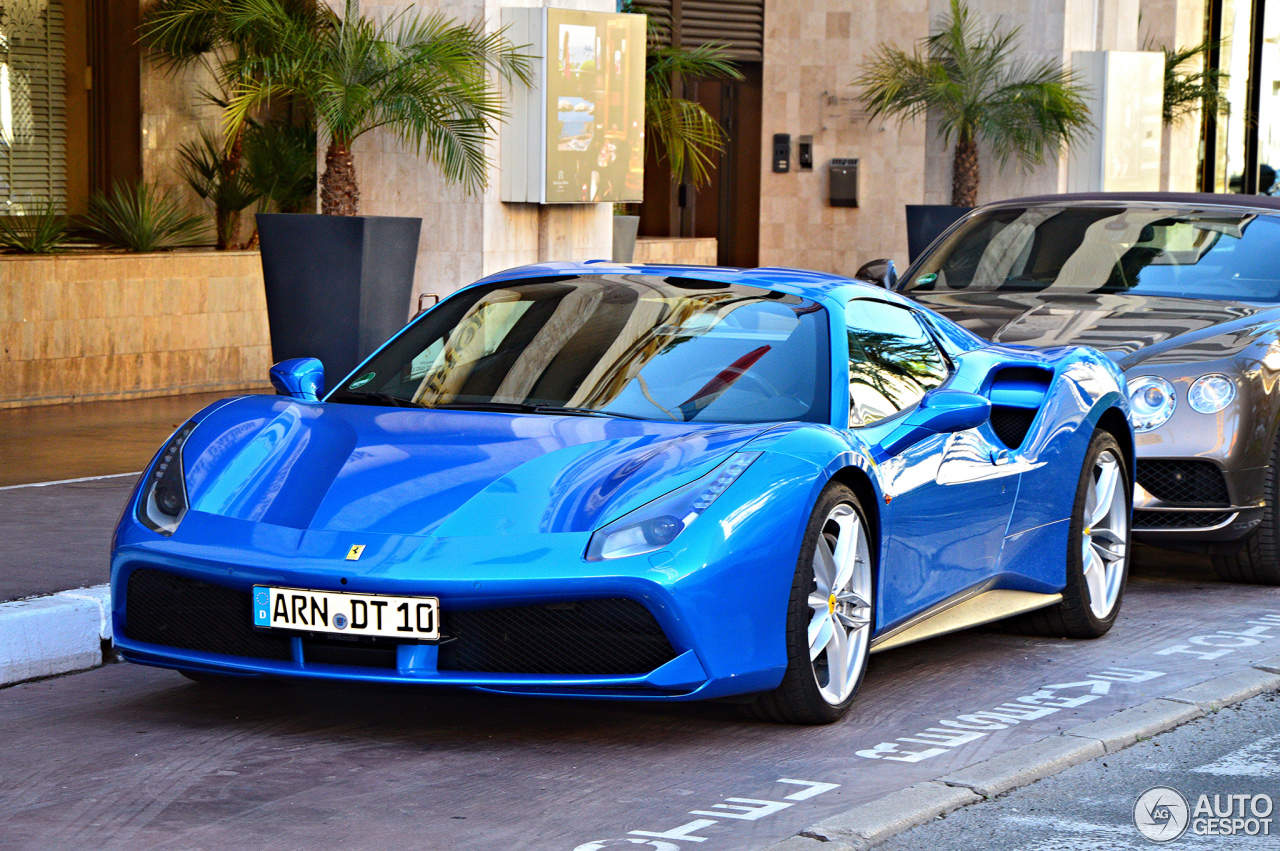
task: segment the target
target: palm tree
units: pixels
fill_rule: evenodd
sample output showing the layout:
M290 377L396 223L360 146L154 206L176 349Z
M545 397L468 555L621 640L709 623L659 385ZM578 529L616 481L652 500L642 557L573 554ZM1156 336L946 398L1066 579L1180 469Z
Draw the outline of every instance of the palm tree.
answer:
M1002 165L1014 157L1027 167L1044 163L1046 155L1078 139L1090 124L1084 89L1074 74L1052 59L1039 62L1015 58L1018 28L984 31L963 0L951 0L949 12L936 22L936 30L910 53L881 44L855 83L859 97L875 115L893 115L904 119L933 114L939 122L939 132L944 144L955 143L951 203L960 206L975 206L981 178L978 153L979 140L989 146Z
M456 24L440 13L423 16L407 10L379 22L361 15L356 0L347 0L342 17L322 6L314 26L289 14L284 0L238 0L228 14L233 35L248 32L277 46L273 54L244 56L231 63L229 76L235 81L225 118L232 135L249 120L254 110L278 96L293 95L310 105L321 135L327 139L324 173L320 177L321 212L331 215L357 215L360 193L351 145L365 133L383 126L396 134L406 147L423 150L449 180L460 182L471 192L486 185L485 143L495 123L504 116L502 97L488 74L495 71L504 81L530 82L530 59L500 33L486 34L483 22Z
M225 108L229 92L239 83L231 74L239 70L247 70L249 59L275 53L278 46L270 41L273 33L258 26L239 26L245 15L241 0L157 0L144 11L139 28L141 38L164 70L175 71L198 65L206 69L221 91L204 93L205 97L217 106ZM193 144L182 154L188 166L194 167L190 155L200 153L199 172L208 172L211 163L216 171L205 174L206 181L213 190L199 194L215 204L216 248L231 248L239 227L239 213L247 204L239 204L236 189L242 182L240 171L244 136L242 123L225 145ZM314 27L320 22L316 0L282 0L281 11L303 28Z
M692 182L697 186L709 182L713 156L724 149L724 133L717 121L697 102L676 96L678 82L684 79L730 78L742 80L742 75L731 62L724 47L716 44L706 44L692 48L677 47L661 43L661 37L651 25L646 59L645 100L645 134L669 162L674 181L681 181L687 161Z
M1166 126L1176 126L1189 117L1201 111L1224 115L1229 113L1230 105L1222 90L1230 76L1209 62L1211 55L1222 48L1222 42L1207 39L1198 45L1173 49L1148 41L1143 50L1163 52L1165 58L1163 122Z

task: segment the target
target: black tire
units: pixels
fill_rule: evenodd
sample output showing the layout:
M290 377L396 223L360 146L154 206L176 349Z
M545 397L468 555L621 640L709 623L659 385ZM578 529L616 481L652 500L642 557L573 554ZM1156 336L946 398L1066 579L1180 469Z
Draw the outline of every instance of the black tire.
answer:
M1280 433L1274 442L1264 484L1264 507L1261 523L1232 547L1211 554L1212 565L1219 576L1226 581L1273 586L1280 585L1280 509L1276 504L1280 494Z
M1132 483L1128 464L1122 451L1113 436L1103 430L1095 430L1084 458L1070 520L1065 586L1062 601L1055 605L1010 619L1009 625L1016 630L1049 637L1096 638L1106 634L1115 622L1121 607L1131 551L1131 526L1126 527L1125 558L1117 597L1107 617L1099 619L1091 609L1089 592L1084 577L1083 541L1085 520L1084 506L1093 481L1093 472L1099 458L1106 451L1119 460L1122 473L1120 479L1124 488L1128 517L1132 515Z
M775 690L760 694L746 708L751 715L766 721L810 725L829 724L838 720L846 713L853 702L866 669L866 648L852 691L845 700L837 704L830 703L822 696L809 654L808 628L810 611L808 603L809 594L816 588L813 566L815 551L826 520L837 506L843 504L852 508L865 530L870 531L865 514L856 495L846 486L832 481L820 494L807 525L798 557L788 603L785 636L788 664L782 683ZM877 547L868 534L873 586L875 573L874 555ZM867 628L869 637L874 628L873 621ZM874 613L874 598L868 601ZM864 646L869 649L869 639Z

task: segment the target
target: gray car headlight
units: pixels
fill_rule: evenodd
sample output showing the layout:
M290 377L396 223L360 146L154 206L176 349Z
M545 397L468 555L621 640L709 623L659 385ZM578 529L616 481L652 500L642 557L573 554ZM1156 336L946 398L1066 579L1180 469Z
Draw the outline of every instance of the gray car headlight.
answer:
M1164 424L1172 415L1176 407L1176 396L1173 386L1167 380L1154 376L1143 376L1129 381L1131 416L1135 431L1140 432L1150 431Z
M596 531L589 542L585 556L589 562L638 555L656 551L669 544L702 513L760 456L759 452L735 454L704 476L632 511Z
M141 490L136 517L144 526L165 536L173 535L188 508L182 457L182 447L198 424L188 421L173 435L158 454Z
M1209 374L1200 377L1190 387L1188 393L1188 403L1193 410L1203 414L1214 414L1226 408L1234 399L1236 395L1235 383L1226 375L1218 374Z

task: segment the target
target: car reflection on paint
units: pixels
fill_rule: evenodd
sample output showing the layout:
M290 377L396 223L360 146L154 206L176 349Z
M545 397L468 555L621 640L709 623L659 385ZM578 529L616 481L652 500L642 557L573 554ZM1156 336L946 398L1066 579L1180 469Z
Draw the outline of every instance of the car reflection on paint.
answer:
M450 686L519 694L663 700L739 697L763 719L829 723L849 709L871 652L1004 617L1040 634L1089 637L1105 634L1118 615L1126 572L1133 449L1120 373L1106 357L1083 347L1044 352L993 346L900 296L843 278L803 271L585 264L537 265L502 273L463 289L416 319L325 396L321 363L301 358L272 368L277 397L252 396L216 402L178 430L149 467L118 527L112 561L115 636L123 658L214 682L230 676L273 676Z

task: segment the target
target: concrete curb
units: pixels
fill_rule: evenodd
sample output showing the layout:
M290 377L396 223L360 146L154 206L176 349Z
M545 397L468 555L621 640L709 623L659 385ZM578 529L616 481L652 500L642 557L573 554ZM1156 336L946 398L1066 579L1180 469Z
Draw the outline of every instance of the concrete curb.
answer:
M958 770L935 781L926 781L834 815L791 837L761 851L862 851L905 831L961 807L981 802L984 796L990 797L1056 774L1078 764L1110 754L1212 712L1266 692L1280 690L1280 655L1254 664L1252 668L1227 674L1032 743Z
M883 841L889 837L981 799L970 790L928 780L828 818L802 832L800 836L821 841L826 849L839 849L842 842L847 848L863 849Z
M1200 707L1162 698L1123 710L1108 717L1064 731L1063 736L1090 739L1100 742L1108 754L1132 745L1138 741L1166 731L1201 716L1205 713Z
M95 667L103 663L103 644L111 640L110 595L108 585L103 585L0 604L0 686L14 684L26 680Z

